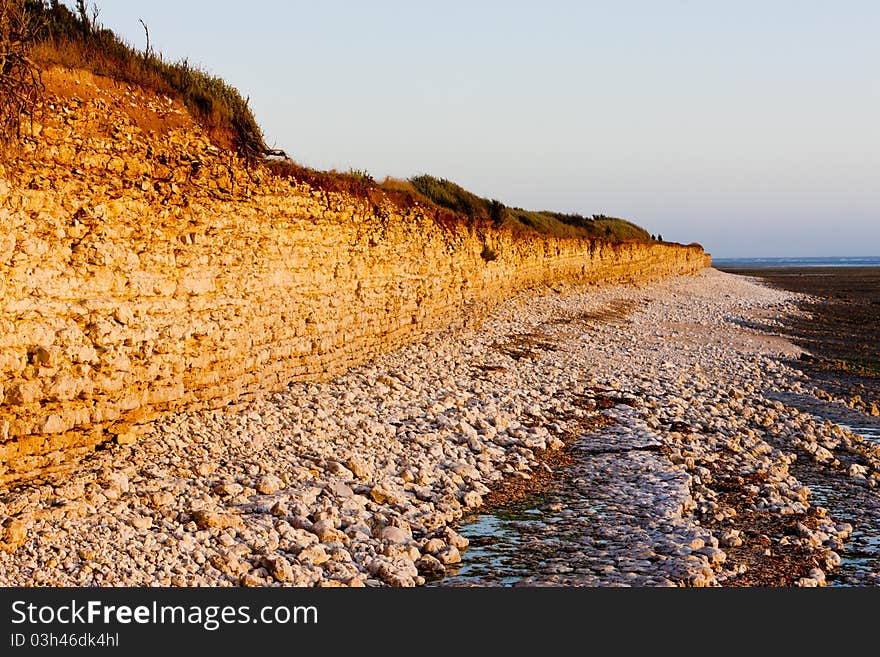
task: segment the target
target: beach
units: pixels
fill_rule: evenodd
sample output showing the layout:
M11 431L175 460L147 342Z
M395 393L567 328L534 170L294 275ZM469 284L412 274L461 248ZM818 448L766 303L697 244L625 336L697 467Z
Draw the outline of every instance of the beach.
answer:
M790 331L793 317L809 322L806 296L708 268L701 273L649 284L596 287L561 285L522 293L462 327L440 331L325 382L290 384L287 390L216 410L176 414L156 422L137 442L112 445L49 476L38 474L0 494L0 585L145 586L416 586L428 583L605 586L823 585L836 581L854 526L836 506L838 493L858 496L859 513L866 519L880 517L880 446L843 425L818 415L810 403L871 419L851 397L826 390L802 368L804 351ZM543 508L540 522L559 540L548 546L548 531L533 532L518 544L540 558L512 568L496 558L497 574L461 575L486 539L472 530L474 518L487 518L509 502L528 500L532 484ZM876 584L878 563L869 559L846 572L847 583ZM819 501L807 481L834 489ZM527 492L507 500L505 492L519 487Z

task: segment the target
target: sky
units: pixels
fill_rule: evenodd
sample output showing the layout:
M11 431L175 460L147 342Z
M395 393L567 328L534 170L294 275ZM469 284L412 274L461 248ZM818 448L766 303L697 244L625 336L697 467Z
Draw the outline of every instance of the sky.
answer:
M671 241L699 242L716 257L880 255L880 1L750 0L463 1L425 2L414 1L185 0L99 0L99 21L141 50L146 45L140 19L148 24L153 48L172 60L185 58L237 87L249 101L270 145L284 149L298 163L322 169L365 169L377 179L431 173L511 206L626 217Z

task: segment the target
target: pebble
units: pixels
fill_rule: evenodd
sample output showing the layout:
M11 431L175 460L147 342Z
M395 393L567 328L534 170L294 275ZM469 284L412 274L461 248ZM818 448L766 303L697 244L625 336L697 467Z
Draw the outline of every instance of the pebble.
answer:
M257 491L265 495L270 495L280 490L284 487L284 482L278 477L274 475L265 475L258 480L256 487Z
M200 509L200 510L193 511L192 515L196 525L201 529L217 528L221 529L234 526L240 523L238 518L228 513Z
M410 533L399 527L391 526L383 527L379 533L380 539L393 543L406 543L412 540Z
M425 554L418 559L415 563L419 573L432 577L436 577L445 573L446 568L440 560L429 554Z
M436 558L441 564L446 565L456 564L461 562L461 555L457 547L450 545L441 550L436 554Z
M297 558L301 562L315 565L319 565L327 562L330 558L325 549L322 545L316 544L305 548L298 553Z
M151 528L153 523L152 518L145 516L141 516L132 519L131 523L133 527L142 531L145 531Z

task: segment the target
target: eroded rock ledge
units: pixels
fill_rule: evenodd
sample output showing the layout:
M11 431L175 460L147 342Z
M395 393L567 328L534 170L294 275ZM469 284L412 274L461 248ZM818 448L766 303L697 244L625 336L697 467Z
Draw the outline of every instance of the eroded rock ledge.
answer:
M217 406L252 392L277 389L294 380L326 377L452 321L469 305L495 303L527 287L569 281L600 283L647 280L701 270L709 262L701 247L512 236L505 232L437 224L424 209L369 202L248 171L224 151L215 147L178 102L85 73L54 69L44 74L48 94L23 153L0 164L0 427L0 481L14 479L20 471L49 466L74 450L89 450L110 436L131 441L141 424L174 409ZM487 244L497 258L488 262L482 255Z

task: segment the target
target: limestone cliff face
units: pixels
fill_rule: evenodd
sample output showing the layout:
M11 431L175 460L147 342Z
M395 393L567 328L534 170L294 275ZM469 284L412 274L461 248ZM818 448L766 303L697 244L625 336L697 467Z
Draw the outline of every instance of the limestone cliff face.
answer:
M566 281L593 282L641 280L697 271L709 263L701 247L512 237L509 233L441 226L419 207L403 210L391 203L373 203L268 176L264 171L247 172L229 154L213 146L180 105L166 98L86 74L55 70L43 76L50 94L23 154L0 162L0 476L24 466L51 463L58 449L89 449L109 435L129 438L134 426L170 410L223 403L247 393L278 388L290 380L325 377L451 321L470 303L489 304L530 286ZM497 258L483 258L486 245Z

